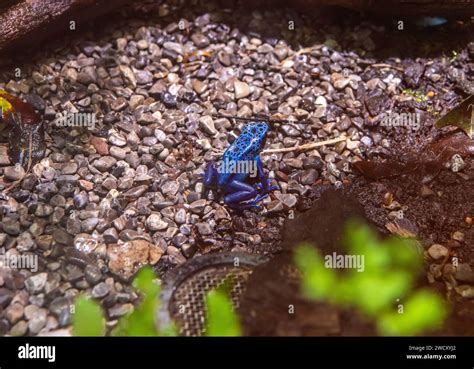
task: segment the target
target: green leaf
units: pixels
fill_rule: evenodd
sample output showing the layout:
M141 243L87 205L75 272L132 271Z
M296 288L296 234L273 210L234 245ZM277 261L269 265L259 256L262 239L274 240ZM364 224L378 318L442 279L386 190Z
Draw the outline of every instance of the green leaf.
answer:
M207 317L206 336L240 336L242 332L240 326L238 317L234 310L231 302L227 294L222 288L218 290L213 290L208 293L206 297Z
M99 304L95 301L85 296L81 296L77 298L75 305L75 312L73 316L73 336L103 336L105 332L104 320L102 314L102 310Z
M5 90L0 90L0 107L7 109L2 112L5 113L7 119L10 118L10 114L13 113L20 115L21 119L25 124L30 125L38 125L41 121L41 119L35 111L35 108L29 103L23 101L19 98L6 92Z
M303 293L306 297L314 299L322 299L330 297L332 291L337 283L336 273L332 270L325 267L323 259L316 249L308 245L303 244L296 249L294 257L295 263L303 275L302 282L302 287Z
M141 294L141 300L137 307L129 314L121 318L111 335L120 336L176 336L177 332L174 325L158 328L155 321L155 316L160 304L159 293L160 295L160 287L156 282L156 276L151 267L146 267L141 269L134 280L133 285L138 289ZM84 296L80 296L76 302L76 313L74 314L73 329L74 336L99 336L104 335L104 320L102 317L102 311L98 303Z
M344 244L347 250L355 253L357 251L365 252L368 250L378 250L380 246L380 241L375 231L364 223L357 219L353 219L347 223L344 234Z
M133 286L141 291L147 295L152 295L157 297L160 291L160 287L155 281L157 277L155 273L151 267L143 267L137 274L133 282Z
M410 287L411 281L411 275L402 271L394 271L383 276L361 273L352 280L352 287L356 297L355 305L365 312L370 315L377 315L388 306L397 298L406 294Z
M0 119L7 115L8 114L13 110L13 108L11 104L8 100L0 96Z
M140 270L134 280L133 285L141 292L142 300L133 312L121 318L117 326L113 331L113 335L122 336L155 336L160 335L156 327L155 316L158 306L160 287L155 281L156 275L150 267L145 267Z
M439 128L447 126L452 126L457 127L461 129L467 134L469 138L473 139L474 135L474 111L473 107L474 103L474 94L464 100L457 106L441 118L435 123L435 127Z
M418 249L419 247L416 240L399 238L401 237L392 236L384 241L384 246L386 247L392 261L392 265L396 267L406 268L408 270L416 274L422 270L422 264L423 260L420 253Z
M436 326L442 323L446 315L446 308L442 300L437 296L424 290L413 293L405 305L404 314L393 313L393 303L409 296L415 278L422 268L422 258L418 251L416 241L403 239L398 237L389 237L381 241L372 229L363 223L353 221L348 224L344 240L349 255L364 258L364 268L362 272L357 268L345 270L340 273L325 267L324 261L316 249L308 245L303 245L296 248L294 256L294 260L302 275L301 283L304 296L314 300L323 300L345 308L355 308L374 319L381 333L390 335L415 334Z
M396 312L392 312L384 314L380 317L378 323L379 331L385 335L417 335L428 329L438 328L444 320L447 314L447 308L444 302L439 296L432 292L425 289L416 292L411 296L405 305L402 313Z

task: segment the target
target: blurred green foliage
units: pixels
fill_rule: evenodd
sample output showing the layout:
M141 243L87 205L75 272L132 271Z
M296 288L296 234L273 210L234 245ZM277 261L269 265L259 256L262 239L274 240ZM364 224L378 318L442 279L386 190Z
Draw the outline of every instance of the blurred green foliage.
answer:
M302 245L297 248L294 256L296 264L302 274L302 290L305 296L311 299L327 301L343 308L353 307L375 320L379 333L383 335L416 335L426 330L435 328L441 325L447 313L447 308L441 298L431 291L426 289L412 290L414 281L422 268L422 260L416 241L395 237L379 240L374 232L367 225L357 222L350 222L348 226L344 238L347 254L364 256L365 271L361 272L355 268L345 269L342 273L325 266L325 260L313 246Z
M238 317L233 307L227 292L223 287L209 292L206 297L207 317L206 332L206 336L240 336L242 333Z
M430 291L426 290L421 290L413 293L407 302L403 314L396 312L382 314L379 319L379 326L381 331L388 335L415 335L430 327L437 327L442 323L446 315L446 308L442 299Z
M176 336L176 330L172 327L166 327L162 329L158 329L155 320L156 312L159 307L160 301L159 296L161 288L155 281L157 277L151 267L145 267L140 270L133 282L134 287L141 292L142 299L139 305L128 315L120 319L112 334L115 336Z
M142 298L140 302L131 313L120 318L118 324L112 331L112 335L117 336L176 336L176 329L172 326L158 329L155 320L156 312L159 307L160 301L159 297L160 291L160 287L156 282L156 275L150 267L143 267L137 274L133 283L141 294ZM100 336L105 334L105 321L102 310L99 303L85 296L81 296L76 300L75 309L75 313L73 317L73 334L76 336Z
M82 294L75 302L75 308L73 316L73 336L103 336L105 333L105 321L102 315L102 310L100 306L96 301L92 300Z
M119 319L117 326L112 330L111 335L116 336L177 336L177 331L174 325L158 329L155 319L157 310L160 304L160 285L156 283L156 276L151 267L144 267L137 274L133 282L134 287L140 292L141 300L131 313ZM231 301L226 291L227 286L209 292L206 297L207 315L206 336L241 336L241 329L237 315L234 311ZM75 312L73 316L73 336L103 336L106 332L102 308L98 302L84 295L80 295L75 302Z
M364 255L364 270L359 272L357 268L344 269L343 273L326 267L324 258L312 247L308 245L299 246L295 253L295 261L302 274L302 291L308 298L327 301L344 308L355 308L375 320L379 332L384 335L414 335L441 325L447 313L447 309L441 298L427 289L412 290L414 281L422 268L422 260L415 241L392 237L380 241L376 235L368 226L354 222L349 224L344 239L348 255ZM156 275L150 267L144 267L137 275L132 284L141 294L141 301L131 313L121 318L111 334L117 336L169 336L178 334L174 326L158 329L155 319L160 302L160 285L156 283ZM238 317L228 295L229 285L209 292L206 296L206 336L240 336L242 332ZM84 296L77 298L73 320L73 334L77 336L100 336L105 334L105 320L99 303Z

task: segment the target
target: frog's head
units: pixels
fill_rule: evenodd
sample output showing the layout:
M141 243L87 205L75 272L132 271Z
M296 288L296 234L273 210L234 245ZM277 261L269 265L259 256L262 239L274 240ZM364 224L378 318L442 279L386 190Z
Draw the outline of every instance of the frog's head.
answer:
M242 134L249 135L247 136L265 137L266 134L269 128L267 124L264 122L251 122L247 124L246 124L243 129L241 133Z
M259 151L264 146L265 142L266 135L269 129L268 125L264 122L251 122L244 126L243 131L242 129L241 136L250 138L250 141L255 148Z

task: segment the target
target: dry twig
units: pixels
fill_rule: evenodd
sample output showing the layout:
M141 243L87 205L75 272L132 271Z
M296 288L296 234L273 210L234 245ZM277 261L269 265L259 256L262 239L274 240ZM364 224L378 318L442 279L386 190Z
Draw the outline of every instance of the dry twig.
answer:
M286 152L299 151L304 151L327 145L333 144L347 140L346 136L339 137L323 141L315 142L283 148L269 149L264 150L260 153L263 155L266 155L274 153ZM221 155L223 152L223 150L215 149L213 147L214 155Z
M382 63L378 63L376 64L371 64L370 67L379 68L384 68L393 69L402 72L404 72L404 69L400 67L395 66L390 64Z
M283 152L302 151L309 150L317 147L334 144L340 142L344 141L348 138L344 136L335 138L323 141L315 142L286 148L268 149L262 151L262 154L267 154Z

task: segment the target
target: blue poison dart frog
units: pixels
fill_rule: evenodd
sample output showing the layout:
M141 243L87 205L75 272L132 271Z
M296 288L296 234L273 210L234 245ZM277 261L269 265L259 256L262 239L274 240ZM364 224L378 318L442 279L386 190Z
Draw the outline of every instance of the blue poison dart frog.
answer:
M267 124L263 122L252 122L245 125L240 135L224 153L222 159L217 163L213 162L209 162L204 175L204 185L209 188L216 188L224 193L224 203L233 209L240 210L251 208L259 208L258 203L268 196L268 192L278 189L278 186L271 186L270 181L265 175L262 163L259 154L264 145L267 132L269 128ZM256 178L258 183L254 185L248 183L252 177Z

